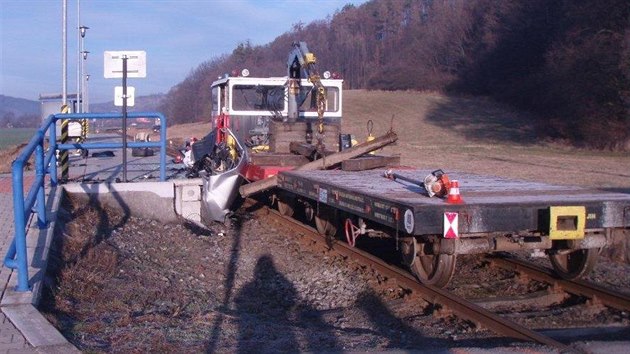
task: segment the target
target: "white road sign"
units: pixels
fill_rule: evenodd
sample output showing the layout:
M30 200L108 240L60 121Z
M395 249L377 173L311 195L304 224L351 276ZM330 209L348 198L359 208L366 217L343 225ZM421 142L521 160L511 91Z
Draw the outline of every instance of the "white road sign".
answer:
M114 102L115 106L119 107L123 106L123 87L121 86L116 86L115 89L115 97ZM128 85L127 90L127 106L129 107L133 107L135 103L135 88Z
M123 58L127 57L127 78L146 78L146 51L104 51L104 78L123 78Z

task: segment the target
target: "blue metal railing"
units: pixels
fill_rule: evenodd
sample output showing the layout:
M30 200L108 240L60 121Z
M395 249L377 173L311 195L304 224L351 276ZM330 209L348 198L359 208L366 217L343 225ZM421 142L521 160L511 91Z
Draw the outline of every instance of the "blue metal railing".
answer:
M50 175L51 185L54 186L58 185L56 150L75 149L123 148L123 143L81 143L57 144L56 137L56 121L63 119L123 119L122 114L107 113L87 114L60 114L50 115L36 132L17 158L12 164L12 177L14 220L14 237L4 259L4 265L9 268L18 270L18 283L15 291L30 291L29 282L26 240L27 222L33 213L37 213L37 221L39 229L47 227L48 222L46 214L45 183L46 174ZM160 147L160 181L166 181L166 119L161 113L153 112L135 112L127 114L127 118L159 118L161 123L160 142L131 142L126 145L130 148ZM35 178L25 198L24 193L24 167L34 152L35 156ZM47 130L49 138L49 147L45 151L44 144Z

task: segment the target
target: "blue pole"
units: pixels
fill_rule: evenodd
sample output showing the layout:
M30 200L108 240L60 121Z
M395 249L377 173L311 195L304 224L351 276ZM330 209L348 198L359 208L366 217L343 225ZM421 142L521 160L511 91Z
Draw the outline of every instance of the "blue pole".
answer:
M161 122L160 137L161 148L160 151L160 180L165 182L166 178L166 140L167 132L166 118L161 114L159 114L160 124Z
M38 226L41 230L47 226L46 208L45 197L45 174L44 157L43 138L36 148L36 180L42 180L42 183L38 184L37 199L37 206Z
M57 147L56 138L56 121L57 121L53 115L51 115L51 124L48 125L49 133L49 149L48 153L50 157L48 160L51 162L48 164L50 171L51 185L54 187L58 185L57 168L57 164L56 151Z
M12 269L16 269L17 268L17 264L15 260L16 249L15 242L15 236L9 246L9 247L5 256L4 263L5 266Z
M16 264L11 264L15 267L8 266L12 268L16 267L18 271L18 283L16 291L24 292L30 290L28 283L28 272L27 259L25 223L23 187L23 170L24 160L17 160L13 162L12 170L13 186L13 202L15 226L15 233L14 242L15 244ZM5 258L5 264L7 263Z

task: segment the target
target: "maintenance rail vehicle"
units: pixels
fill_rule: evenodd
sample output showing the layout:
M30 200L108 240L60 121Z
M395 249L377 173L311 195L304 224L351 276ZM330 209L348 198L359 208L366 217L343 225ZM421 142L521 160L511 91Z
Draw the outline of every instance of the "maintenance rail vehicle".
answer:
M571 279L583 276L592 269L602 248L611 244L613 231L628 229L630 225L630 195L573 187L521 181L449 171L448 176L440 170L405 169L397 167L394 173L387 168L399 164L399 159L383 159L384 163L368 164L368 168L339 169L340 163L333 166L337 170L304 168L322 160L327 160L356 148L347 142L353 139L341 133L343 79L325 74L321 80L315 64L315 57L301 41L295 43L287 61L288 75L282 78L251 78L246 70L240 75L223 77L212 84L212 109L215 129L232 131L237 140L248 149L246 166L238 173L251 184L240 186L241 197L268 190L280 212L287 216L293 216L297 210L325 236L345 238L353 246L362 235L390 238L401 253L403 261L422 282L442 287L448 283L455 272L457 255L507 251L529 250L535 255L548 257L558 276ZM264 183L244 194L243 188L260 182ZM351 160L364 159L370 155L354 155ZM200 152L194 159L202 159L205 152ZM209 135L205 142L216 139ZM202 140L198 146L205 146Z

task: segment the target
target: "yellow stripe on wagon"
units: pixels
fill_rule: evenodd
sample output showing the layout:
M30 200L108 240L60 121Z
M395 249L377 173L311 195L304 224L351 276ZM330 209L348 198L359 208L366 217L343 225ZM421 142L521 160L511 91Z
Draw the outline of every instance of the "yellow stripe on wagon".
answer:
M549 235L551 240L581 239L584 238L585 233L586 215L586 208L583 206L551 206L549 211L550 215Z

